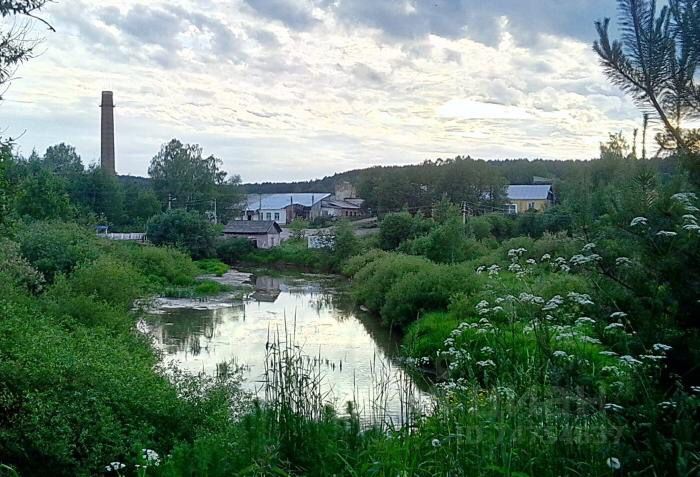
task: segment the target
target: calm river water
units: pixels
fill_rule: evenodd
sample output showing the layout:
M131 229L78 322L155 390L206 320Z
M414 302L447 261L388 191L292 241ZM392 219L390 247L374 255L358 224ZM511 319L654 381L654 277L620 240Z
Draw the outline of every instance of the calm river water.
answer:
M245 281L253 287L243 300L227 295L204 302L189 300L162 300L156 312L147 316L147 320L158 345L164 352L167 360L176 362L179 367L194 373L216 374L218 365L233 362L242 368L245 389L262 396L267 344L274 333L295 335L294 342L302 348L304 354L320 361L323 392L329 392L329 399L342 414L348 401L354 401L364 421L402 424L408 408L425 410L431 401L425 383L406 371L397 359L398 343L384 330L376 326L373 319L355 313L348 297L346 282L336 277L317 275L301 275L277 277L232 272L234 280Z

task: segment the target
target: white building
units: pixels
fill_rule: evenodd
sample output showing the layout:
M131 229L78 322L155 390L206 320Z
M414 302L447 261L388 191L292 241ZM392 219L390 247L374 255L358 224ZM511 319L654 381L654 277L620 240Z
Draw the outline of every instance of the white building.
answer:
M295 218L313 219L321 215L321 203L332 195L328 193L280 193L278 194L249 194L247 197L247 203L246 208L242 215L241 219L248 221L274 221L280 224L289 224Z

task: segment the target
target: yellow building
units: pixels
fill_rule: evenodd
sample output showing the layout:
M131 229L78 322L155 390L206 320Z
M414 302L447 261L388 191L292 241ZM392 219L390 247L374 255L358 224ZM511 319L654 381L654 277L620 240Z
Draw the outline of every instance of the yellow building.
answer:
M509 213L516 214L525 212L529 210L543 211L550 206L554 204L554 195L551 184L543 185L511 185L507 187L507 199L506 206Z

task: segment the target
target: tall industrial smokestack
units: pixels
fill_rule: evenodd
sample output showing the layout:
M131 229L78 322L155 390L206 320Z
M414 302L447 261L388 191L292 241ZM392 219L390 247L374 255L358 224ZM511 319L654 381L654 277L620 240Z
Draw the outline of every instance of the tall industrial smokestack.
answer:
M113 95L113 91L102 91L101 114L101 166L102 170L112 175L116 175L115 164L114 126L114 116L113 112L114 108Z

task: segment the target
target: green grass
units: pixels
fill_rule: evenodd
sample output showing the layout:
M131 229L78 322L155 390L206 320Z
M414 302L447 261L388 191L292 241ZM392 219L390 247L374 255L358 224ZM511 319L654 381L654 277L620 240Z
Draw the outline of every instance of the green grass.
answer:
M428 357L432 360L436 357L436 352L444 347L444 340L448 338L450 334L459 324L459 320L449 313L445 312L430 312L422 316L419 320L415 321L410 324L402 341L404 353L412 357L417 358Z
M230 268L228 265L217 259L203 259L194 262L195 264L203 274L214 275L219 277L226 273Z
M200 298L217 295L226 292L235 290L232 286L224 284L211 280L201 280L190 286L167 286L162 289L161 294L163 296L171 298Z

